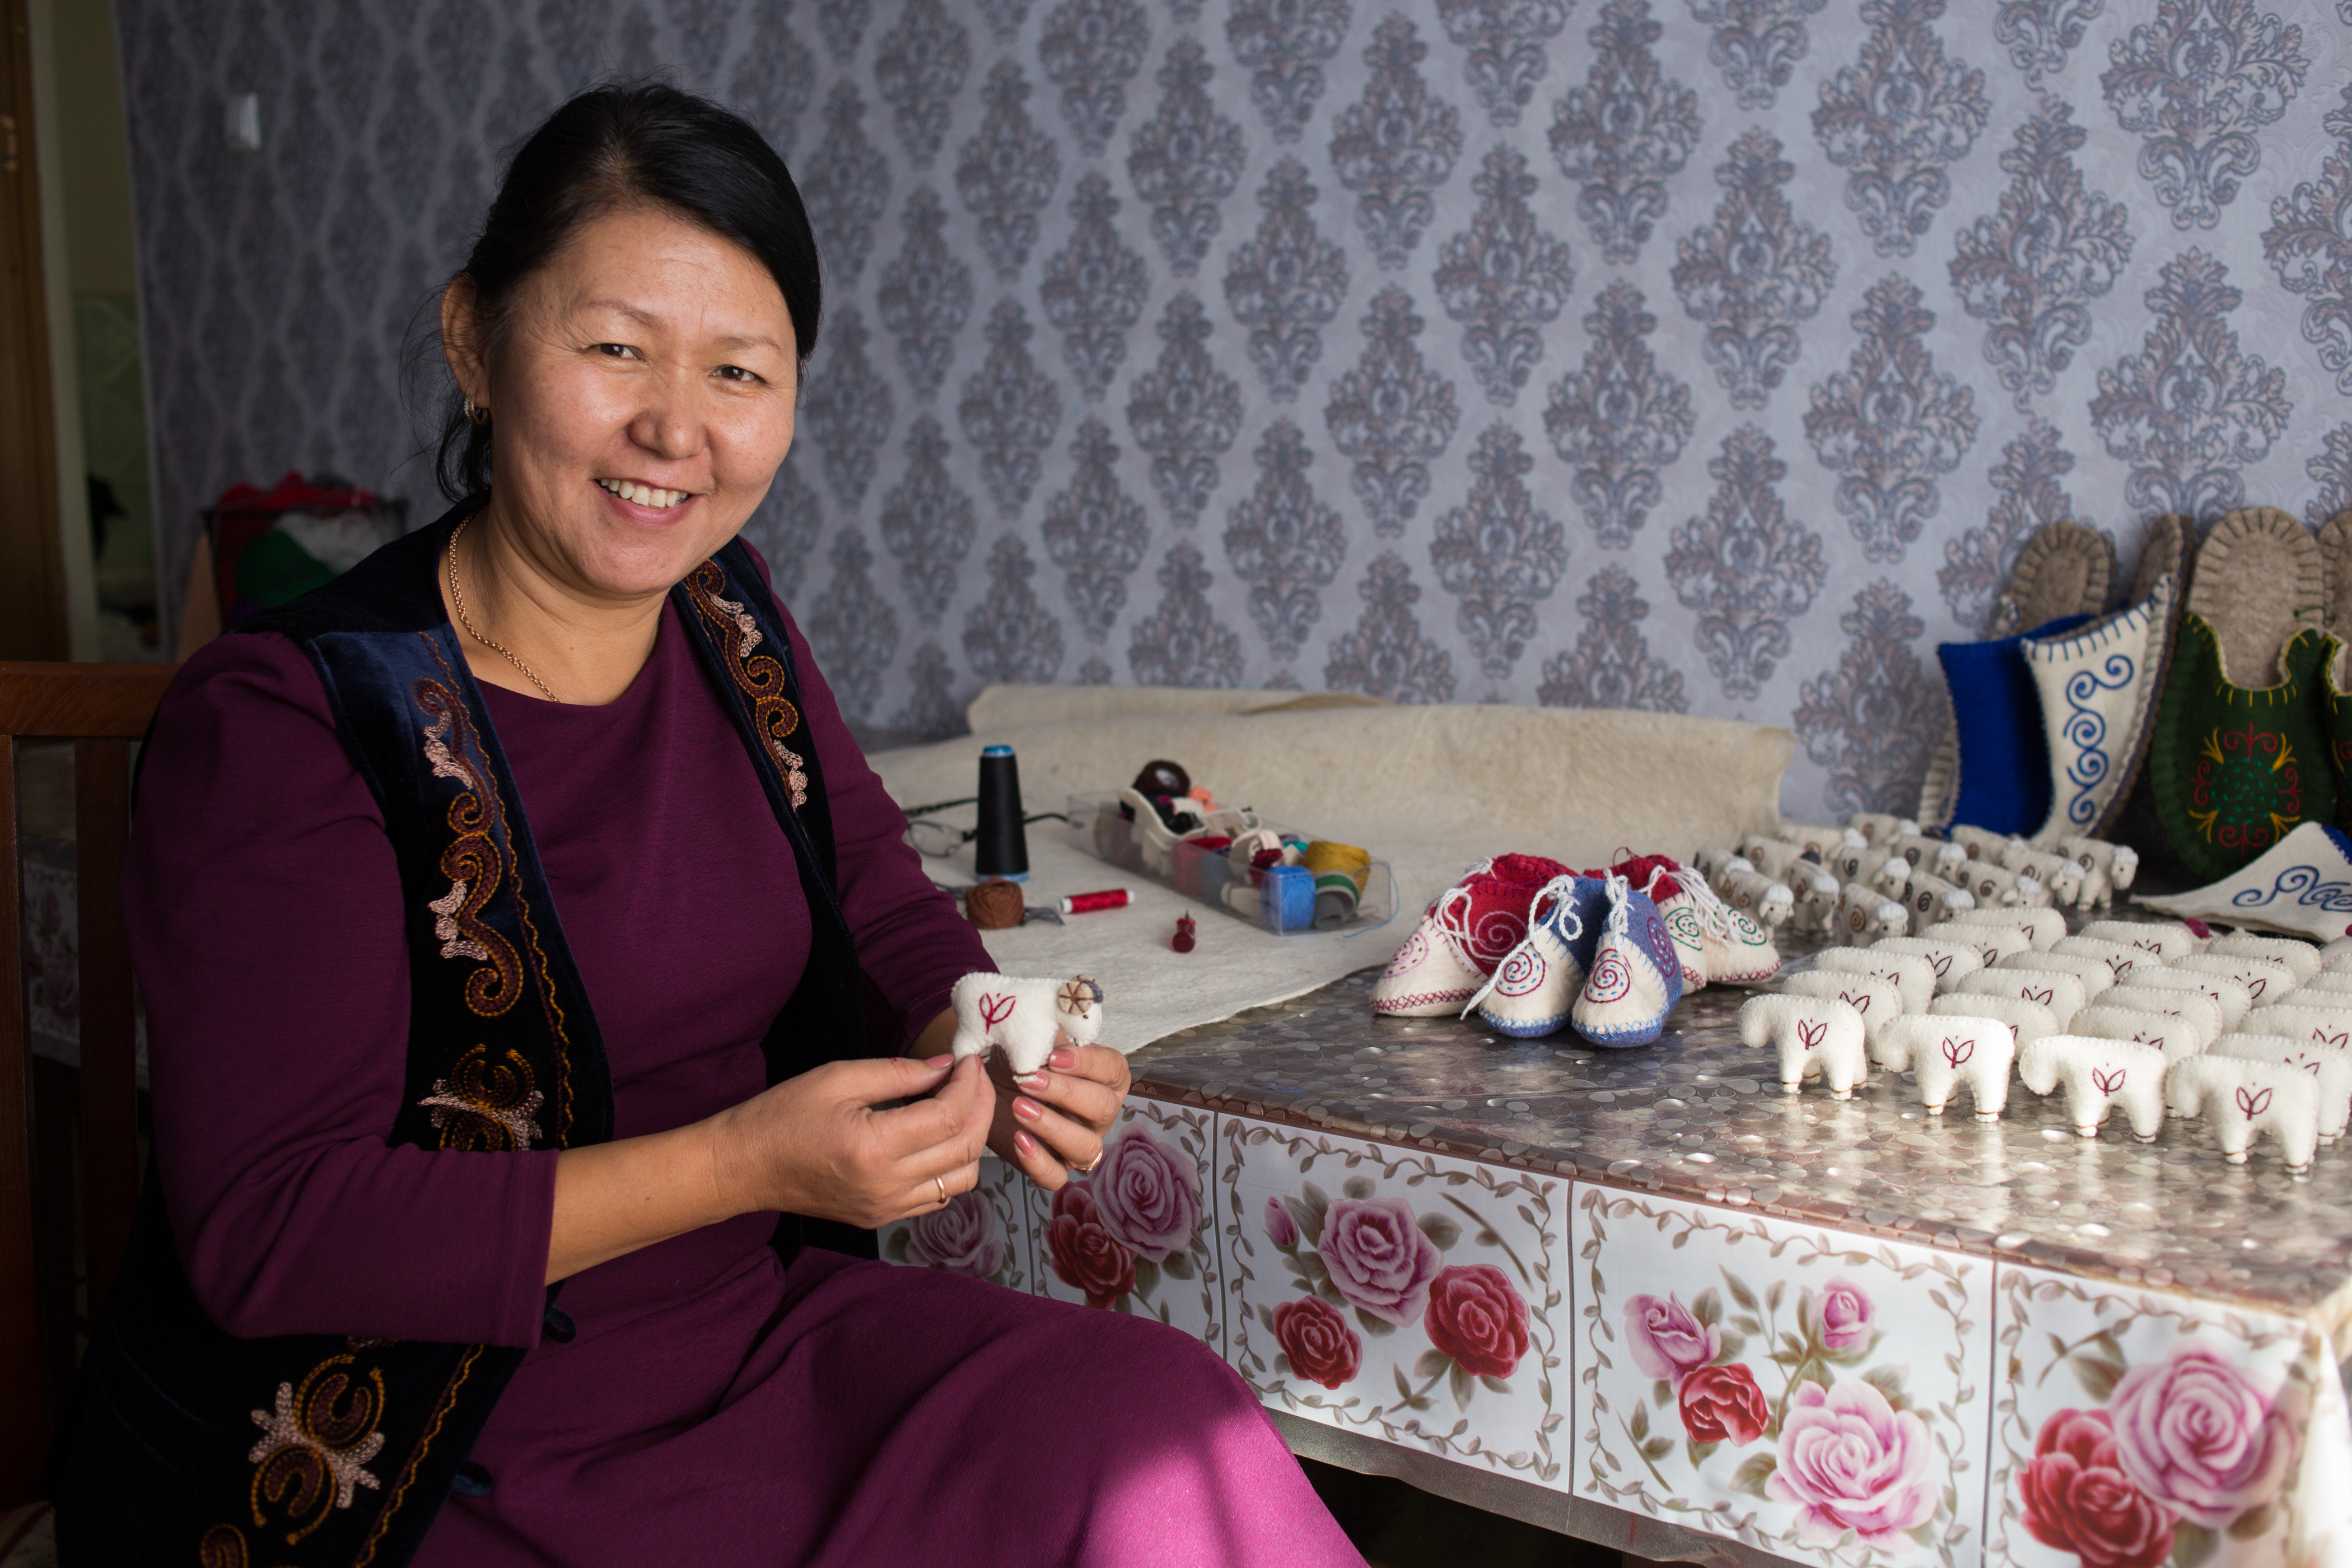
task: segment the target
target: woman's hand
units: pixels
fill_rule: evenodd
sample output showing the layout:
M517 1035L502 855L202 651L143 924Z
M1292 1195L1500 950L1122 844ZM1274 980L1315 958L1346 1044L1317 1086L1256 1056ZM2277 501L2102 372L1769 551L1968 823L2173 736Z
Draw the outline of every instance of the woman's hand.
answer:
M1131 1080L1127 1063L1119 1052L1099 1046L1078 1047L1059 1037L1045 1068L1033 1074L1015 1077L999 1052L990 1054L990 1076L998 1091L987 1146L1047 1192L1058 1189L1069 1180L1073 1168L1090 1169L1100 1159L1106 1137L1116 1125Z
M980 1064L941 1055L922 1062L903 1058L841 1060L799 1075L704 1121L658 1133L565 1150L558 1157L546 1278L550 1282L681 1234L751 1212L788 1211L867 1227L940 1207L946 1198L977 1184L977 1161L989 1135L997 1097Z
M717 1182L741 1212L786 1211L869 1228L941 1206L943 1200L977 1184L977 1163L991 1126L995 1093L978 1063L940 1056L923 1062L898 1057L832 1062L784 1081L713 1119L713 1158Z

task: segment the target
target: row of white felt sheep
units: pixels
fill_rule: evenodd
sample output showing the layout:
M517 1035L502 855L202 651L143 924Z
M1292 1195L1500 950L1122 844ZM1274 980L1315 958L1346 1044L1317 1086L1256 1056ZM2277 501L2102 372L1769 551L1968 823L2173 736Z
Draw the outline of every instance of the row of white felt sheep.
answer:
M1824 949L1810 969L1743 1005L1738 1025L1745 1046L1775 1048L1783 1089L1793 1093L1816 1075L1842 1100L1865 1080L1869 1064L1914 1074L1921 1104L1937 1116L1965 1085L1979 1121L1996 1121L2006 1105L2011 1069L2037 1095L2063 1089L2076 1132L2095 1138L2111 1109L2120 1109L2137 1139L2153 1141L2168 1114L2203 1118L2228 1160L2243 1163L2257 1131L2273 1133L2292 1172L2308 1170L2316 1145L2340 1137L2352 1119L2352 938L2321 948L2304 942L2241 934L2209 939L2181 922L2095 921L2070 937L2057 910L2000 909L1965 910L1917 938L1885 938L1866 949Z
M1748 835L1735 849L1720 844L1699 848L1693 862L1718 896L1771 931L1785 923L1800 933L1830 935L1845 945L1865 945L1885 937L1917 933L1963 910L1984 907L2105 909L2135 879L2138 858L2132 848L2093 838L2060 838L2052 850L1966 826L1954 827L1948 839L1927 837L1912 822L1875 814L1858 814L1843 829L1788 823L1773 835Z

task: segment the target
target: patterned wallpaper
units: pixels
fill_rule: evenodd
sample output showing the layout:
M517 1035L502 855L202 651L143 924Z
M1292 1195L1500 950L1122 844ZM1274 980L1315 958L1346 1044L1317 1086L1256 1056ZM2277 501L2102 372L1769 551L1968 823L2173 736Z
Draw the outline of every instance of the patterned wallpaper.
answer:
M509 140L598 72L657 68L735 103L767 130L801 180L829 266L827 317L793 457L754 526L849 710L873 724L941 733L985 680L1343 686L1410 700L1613 705L1791 722L1802 742L1784 804L1798 814L1912 805L1940 699L1933 644L1972 632L2027 531L2070 514L2113 532L2128 565L2148 516L2262 501L2319 519L2351 502L2352 155L2352 0L115 0L129 84L163 504L176 520L229 479L320 466L420 497L430 489L399 389L401 339L429 286L454 265ZM240 157L220 145L218 102L243 89L262 94L265 150Z

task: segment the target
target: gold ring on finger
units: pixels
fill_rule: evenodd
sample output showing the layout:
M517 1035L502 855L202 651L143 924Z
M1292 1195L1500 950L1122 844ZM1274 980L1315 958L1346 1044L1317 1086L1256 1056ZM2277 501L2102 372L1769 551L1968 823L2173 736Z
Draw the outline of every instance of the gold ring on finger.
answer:
M944 1185L943 1178L935 1174L934 1180L940 1194L940 1203L944 1207L950 1202Z
M1069 1168L1074 1173L1080 1175L1092 1175L1100 1165L1102 1159L1102 1152L1098 1150L1093 1160L1084 1165L1073 1163Z

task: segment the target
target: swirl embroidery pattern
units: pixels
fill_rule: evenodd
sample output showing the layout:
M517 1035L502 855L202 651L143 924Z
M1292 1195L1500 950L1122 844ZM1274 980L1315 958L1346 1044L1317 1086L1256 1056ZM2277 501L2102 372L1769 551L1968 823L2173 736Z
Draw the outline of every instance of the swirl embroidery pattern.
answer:
M465 958L486 965L468 977L464 993L469 1008L482 1017L498 1017L510 1009L522 993L521 961L512 945L479 916L501 886L508 870L505 854L492 835L492 807L485 804L486 791L474 766L458 759L448 743L453 735L466 752L473 752L469 727L457 695L442 682L420 678L412 685L412 696L423 711L436 717L425 727L424 750L434 776L455 779L465 787L448 805L447 822L456 837L441 856L440 870L453 880L450 893L429 902L443 958Z
M687 578L688 595L702 616L725 639L727 668L741 692L754 703L753 729L783 772L794 810L804 806L808 797L804 759L783 744L801 726L800 712L785 695L785 676L780 662L766 654L752 658L763 637L743 605L719 598L718 590L725 585L724 574L715 563L707 561Z
M285 1539L295 1545L325 1522L331 1509L352 1508L358 1489L381 1489L381 1480L364 1467L384 1446L380 1426L386 1400L380 1373L372 1371L364 1382L357 1382L343 1369L353 1365L355 1358L348 1354L331 1357L314 1367L299 1386L280 1382L272 1411L252 1410L251 1418L262 1430L247 1460L257 1468L250 1487L256 1527L268 1524L268 1505L274 1505L291 1524Z
M2129 688L2137 665L2130 656L2119 653L2110 656L2100 669L2081 669L2069 678L2063 689L2069 710L2061 729L2062 737L2076 752L2066 767L2066 776L2076 791L2066 808L2066 820L2085 828L2095 820L2099 809L2093 793L2114 765L2105 752L2106 724L2105 717L2094 704L2101 691L2119 691Z
M486 1046L476 1045L461 1058L449 1076L435 1081L431 1093L418 1103L431 1110L431 1125L441 1133L440 1148L473 1152L520 1152L532 1149L543 1134L534 1117L545 1101L528 1062L518 1050L508 1049L499 1064L490 1065Z

